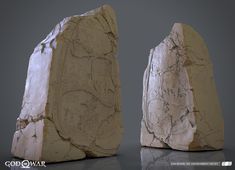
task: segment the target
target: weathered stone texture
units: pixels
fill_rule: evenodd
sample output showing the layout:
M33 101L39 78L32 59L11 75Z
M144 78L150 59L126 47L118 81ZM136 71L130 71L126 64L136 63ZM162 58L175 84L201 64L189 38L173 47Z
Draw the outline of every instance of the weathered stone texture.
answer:
M224 129L223 120L220 107L213 76L213 69L206 45L200 35L189 26L184 24L176 23L173 27L171 33L156 47L151 49L148 64L144 74L143 87L143 118L141 124L141 145L154 147L165 148L169 147L174 149L187 151L204 150L214 150L223 148L224 138Z
M122 135L122 128L120 102L120 93L119 70L116 54L117 52L117 42L118 38L116 21L114 12L110 6L106 5L99 8L79 16L74 16L66 18L55 27L45 40L38 44L30 58L21 113L17 121L17 128L13 137L12 150L12 154L17 157L32 160L44 160L48 162L57 162L61 161L81 159L87 156L92 157L97 157L110 156L116 154Z

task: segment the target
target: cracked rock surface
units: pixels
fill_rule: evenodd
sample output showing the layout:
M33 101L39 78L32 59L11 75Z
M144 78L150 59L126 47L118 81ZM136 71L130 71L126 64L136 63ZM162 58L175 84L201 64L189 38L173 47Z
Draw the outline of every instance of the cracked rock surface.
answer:
M169 35L156 47L151 49L148 64L144 74L143 87L143 100L142 102L143 116L141 124L141 145L145 146L161 148L169 148L186 151L209 150L215 150L223 148L224 140L224 127L223 120L215 85L212 65L206 45L201 37L191 26L179 23L175 23Z
M122 128L120 104L120 91L119 68L116 55L117 49L117 26L114 12L110 6L105 5L97 9L88 12L79 16L68 17L61 21L43 41L38 44L30 58L21 113L17 120L11 151L14 156L25 159L34 160L43 160L47 162L55 162L80 159L87 157L97 157L110 156L116 154L119 145L122 137Z

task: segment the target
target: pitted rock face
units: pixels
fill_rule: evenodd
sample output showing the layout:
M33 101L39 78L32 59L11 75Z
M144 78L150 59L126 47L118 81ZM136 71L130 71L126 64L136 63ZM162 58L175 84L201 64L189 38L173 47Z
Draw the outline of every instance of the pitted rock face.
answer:
M48 162L54 162L70 160L81 159L87 156L95 157L110 156L116 153L122 136L122 121L121 123L119 68L116 56L117 48L117 26L114 12L110 6L104 5L102 7L79 16L74 16L66 18L55 27L52 31L35 49L30 58L24 96L21 113L17 121L17 129L14 135L12 147L12 154L16 157L33 160L44 160Z
M141 124L141 143L144 146L159 147L168 147L180 150L208 150L221 149L223 146L223 120L214 82L213 77L212 67L207 48L200 35L189 26L177 23L173 27L171 33L155 48L150 51L149 62L144 74L143 91L143 118Z

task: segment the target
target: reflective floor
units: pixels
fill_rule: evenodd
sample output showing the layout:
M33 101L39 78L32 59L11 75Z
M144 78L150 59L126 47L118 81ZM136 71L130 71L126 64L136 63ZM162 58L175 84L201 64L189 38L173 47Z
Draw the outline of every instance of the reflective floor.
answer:
M215 169L226 169L226 168L222 166L222 162L226 161L225 160L225 156L223 151L218 151L196 152L185 152L168 150L164 150L145 148L141 148L141 165L143 170L148 170L159 169L163 170L174 169L182 169L180 170L189 169L208 169L206 168Z
M232 161L232 156L234 156L232 150L226 149L219 151L190 152L184 152L167 149L155 149L151 148L141 147L137 145L127 145L120 148L119 154L116 156L106 158L102 158L88 159L76 161L52 164L47 164L45 168L29 168L37 170L39 169L58 170L73 170L77 169L84 170L129 170L133 169L136 170L142 169L143 170L157 170L155 169L164 170L173 170L177 169L184 170L197 170L214 169L212 170L221 169L231 169L234 167L228 167L222 166L222 162L227 161ZM22 169L16 167L10 169ZM227 154L229 158L226 158L226 154Z

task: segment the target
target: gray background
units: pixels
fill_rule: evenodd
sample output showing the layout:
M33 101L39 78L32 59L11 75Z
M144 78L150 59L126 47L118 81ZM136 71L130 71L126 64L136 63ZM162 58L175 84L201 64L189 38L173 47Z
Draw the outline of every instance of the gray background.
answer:
M0 158L2 167L4 161L12 159L10 154L11 142L15 127L16 119L20 111L24 88L29 57L37 44L46 37L46 36L60 20L67 16L81 14L87 11L98 7L106 3L111 5L116 12L118 22L119 34L119 48L118 57L120 65L121 82L122 90L122 106L124 126L125 131L123 140L117 157L111 157L117 162L121 169L141 169L140 156L139 136L140 132L140 122L142 115L141 107L142 93L142 79L144 70L147 64L149 49L159 44L169 33L173 24L176 22L186 23L192 26L201 34L208 46L214 67L215 79L225 122L225 158L232 161L235 151L235 139L234 130L235 126L234 99L235 94L234 90L235 86L234 66L235 58L234 52L235 46L235 1L231 0L181 0L177 1L171 0L144 0L140 1L114 0L110 1L66 0L62 1L58 0L14 0L1 0L0 5L0 50L1 62L0 71L1 79L0 86L1 94L0 100L1 105L0 130ZM77 162L86 169L100 166L104 169L110 166L118 169L118 167L104 161L97 162L97 158L92 160L88 160L92 167L87 167L86 161L78 161L70 163L66 163L66 166L76 166ZM57 168L63 165L50 165Z

